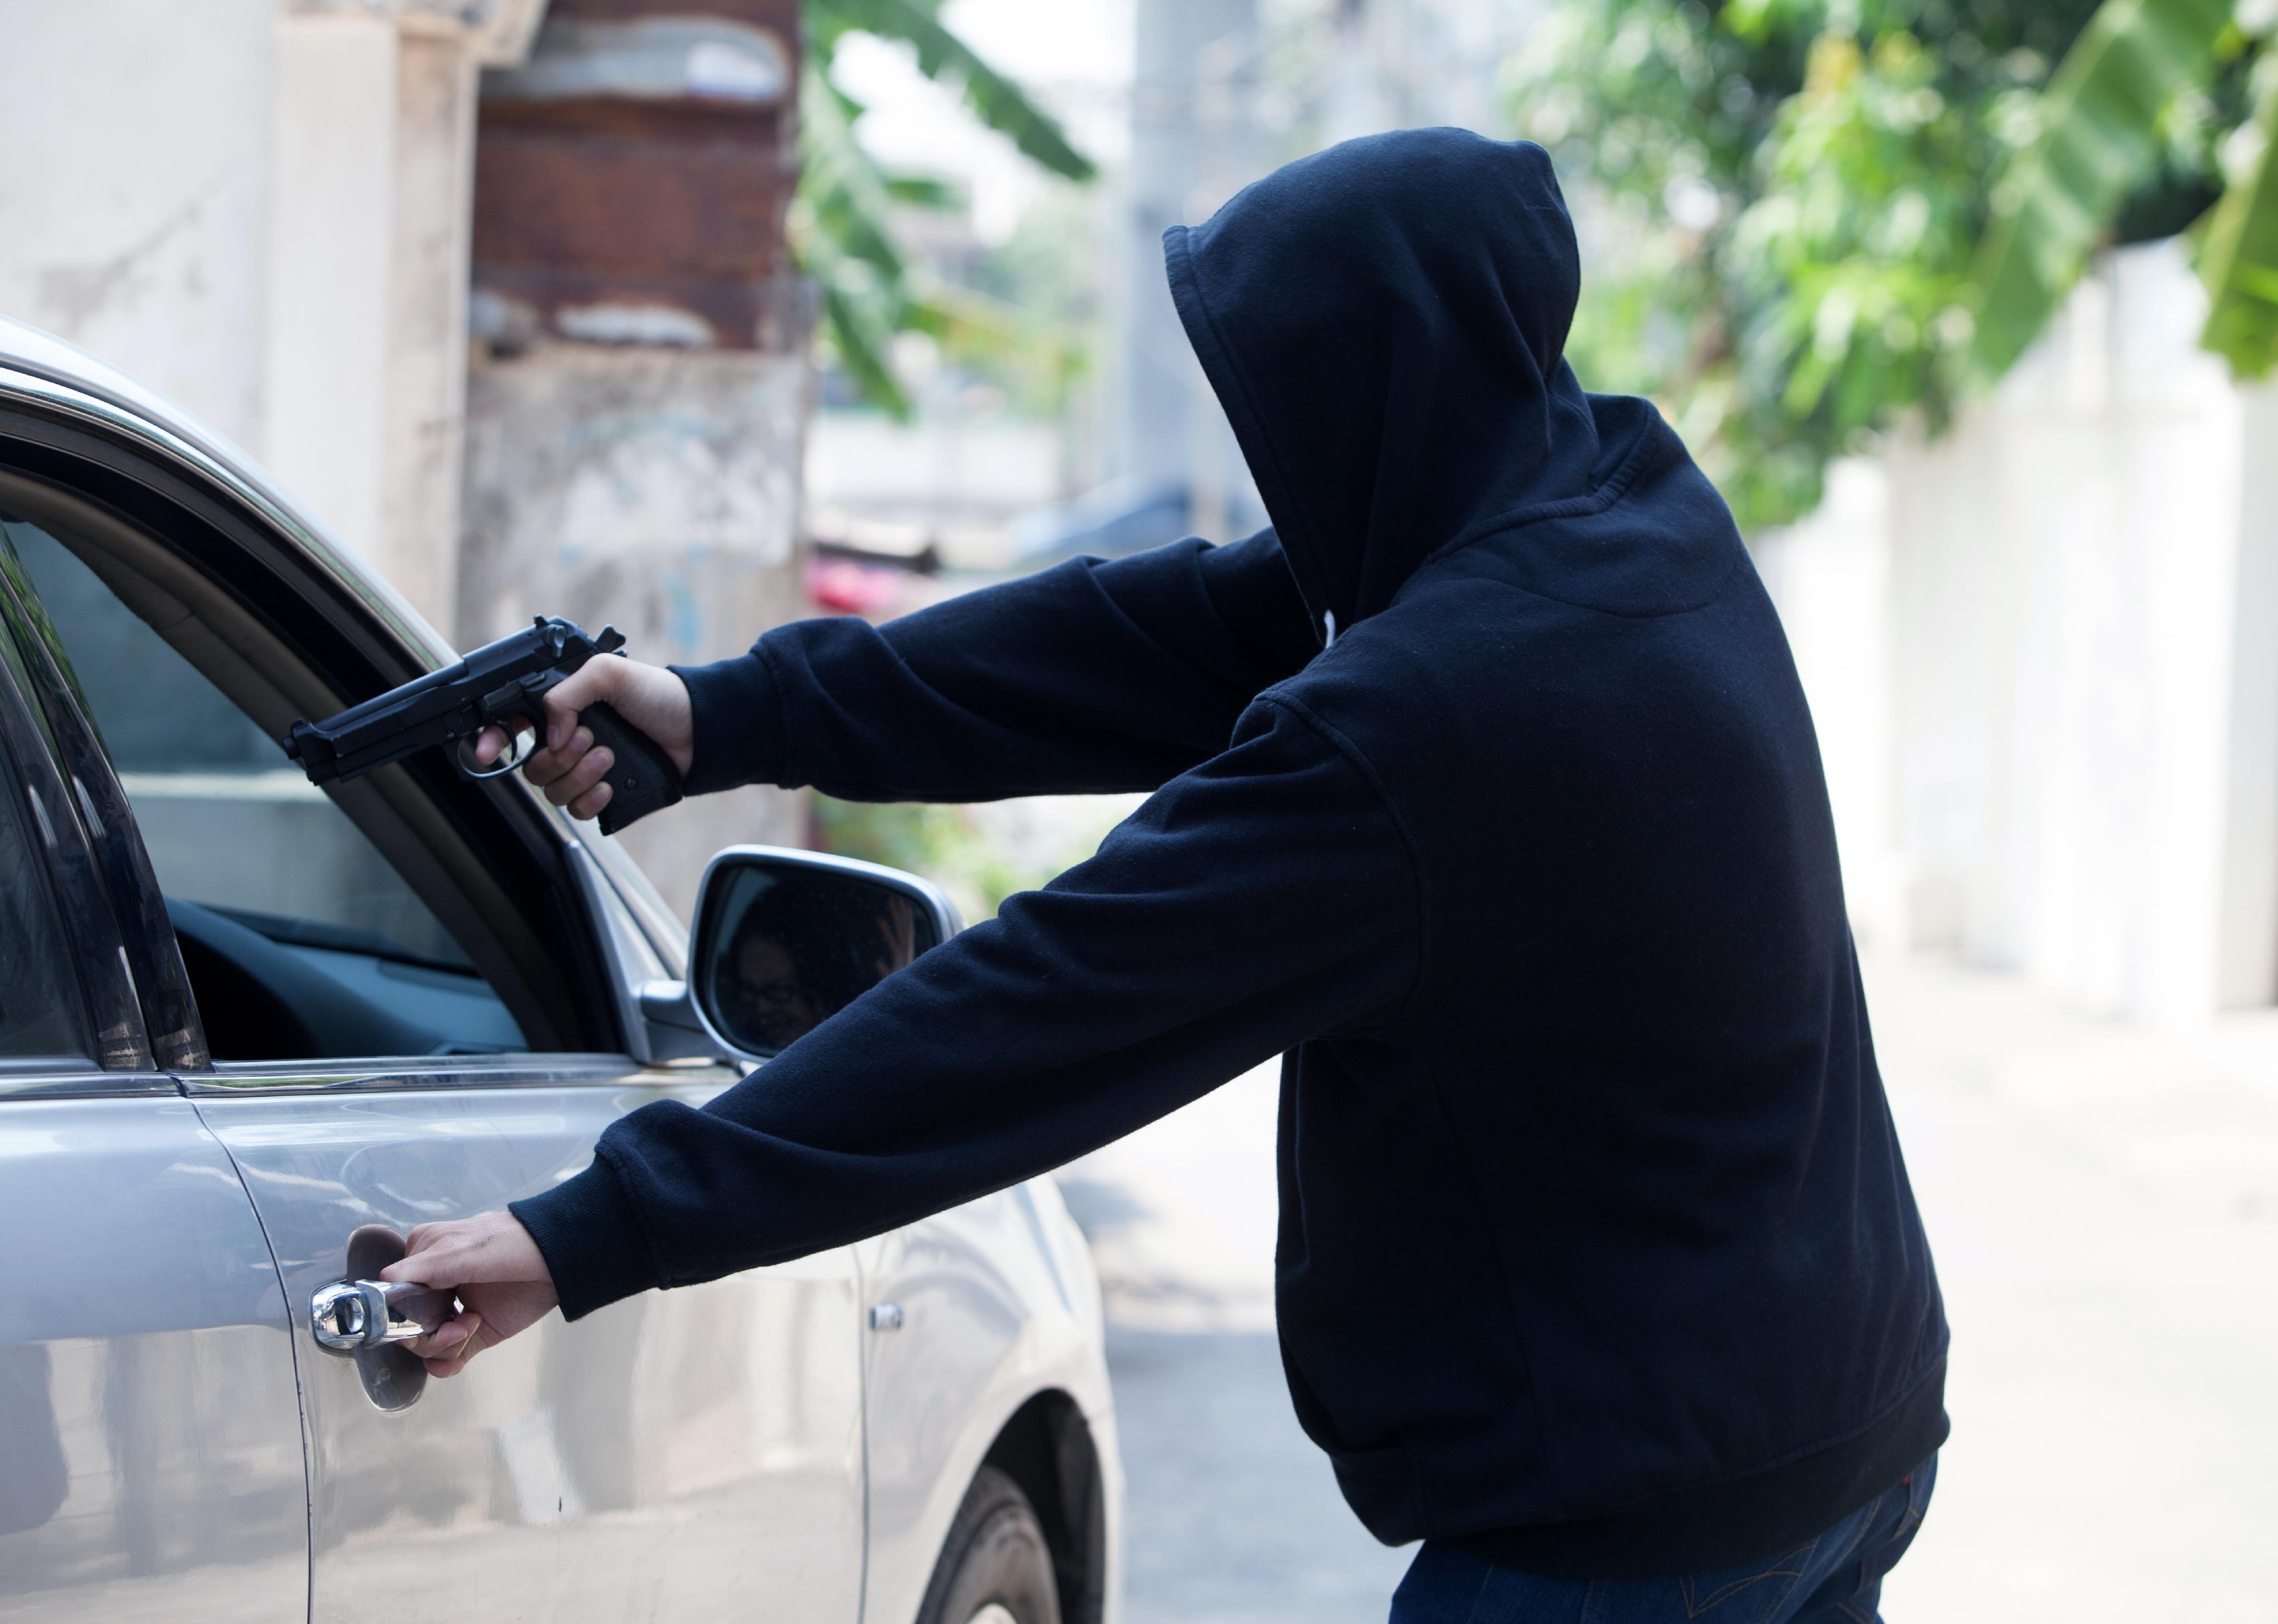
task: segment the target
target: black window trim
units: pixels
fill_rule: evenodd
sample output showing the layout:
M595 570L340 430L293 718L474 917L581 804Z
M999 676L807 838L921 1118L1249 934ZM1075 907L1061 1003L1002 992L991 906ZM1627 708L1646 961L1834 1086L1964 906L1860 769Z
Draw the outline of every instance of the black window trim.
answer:
M143 1012L123 941L84 823L46 737L7 662L0 661L0 748L33 804L42 842L41 855L73 960L71 979L79 990L97 1054L84 1058L96 1070L86 1085L98 1092L114 1091L96 1079L155 1070ZM50 1073L80 1073L68 1056L39 1056L28 1064Z
M203 1028L173 934L166 922L159 886L140 835L134 812L80 697L39 631L43 619L6 572L0 571L0 634L11 637L37 693L22 698L41 706L57 759L54 764L70 788L125 956L129 977L139 995L152 1064L162 1070L203 1069L210 1061Z

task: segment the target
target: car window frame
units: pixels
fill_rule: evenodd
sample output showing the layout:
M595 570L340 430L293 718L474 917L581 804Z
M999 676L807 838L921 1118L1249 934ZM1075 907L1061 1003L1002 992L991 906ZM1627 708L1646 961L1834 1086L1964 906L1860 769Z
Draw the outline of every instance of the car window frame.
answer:
M210 1061L203 1024L174 934L166 919L162 896L133 811L72 673L56 656L57 633L28 579L21 576L0 548L0 637L10 637L34 692L20 697L39 705L55 767L70 787L142 1010L152 1065L164 1070L203 1070Z
M326 679L331 692L348 704L432 667L436 653L400 626L386 593L325 571L326 550L295 530L279 535L269 516L215 477L227 469L182 454L160 429L42 379L28 379L0 368L0 468L126 527L141 546L194 572L253 616L271 640ZM583 848L523 786L510 781L457 786L455 796L478 795L491 803L490 856L501 838L517 842L531 867L550 872L544 898L554 918L490 872L482 875L556 977L547 1022L535 1033L523 1007L508 1003L532 1044L530 1058L561 1056L578 1062L599 1053L634 1057L623 972L577 859ZM454 856L462 869L480 857L460 807L440 804L432 780L448 766L412 762L404 784L378 786L379 773L333 797L401 873L403 842L456 840ZM384 798L394 840L381 838L346 802L358 793ZM203 529L203 552L151 520L153 510ZM481 899L459 898L485 934L505 928ZM417 1069L426 1057L382 1056L393 1074ZM279 604L310 622L279 624ZM351 1062L311 1062L371 1069L361 1056ZM431 892L408 873L416 891L432 905ZM468 1073L439 1056L438 1071ZM28 515L53 533L54 523L35 512ZM210 1075L212 1063L179 1070Z
M144 1014L124 940L80 811L69 789L50 733L19 684L17 662L0 658L0 749L33 804L42 842L40 855L71 955L70 979L80 993L96 1052L80 1067L69 1056L33 1056L0 1064L0 1096L27 1094L148 1092L124 1080L157 1071Z

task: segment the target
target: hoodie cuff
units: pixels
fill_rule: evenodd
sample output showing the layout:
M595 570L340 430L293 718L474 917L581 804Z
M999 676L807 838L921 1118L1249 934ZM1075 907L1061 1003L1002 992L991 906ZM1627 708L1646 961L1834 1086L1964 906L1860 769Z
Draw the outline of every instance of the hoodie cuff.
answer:
M508 1209L531 1234L547 1262L565 1319L574 1321L600 1308L661 1284L641 1228L638 1214L625 1186L608 1161L599 1155L585 1171L541 1194L508 1204Z
M683 782L687 794L710 793L755 782L776 782L786 776L786 743L780 696L768 659L756 644L748 653L707 665L668 667L682 678L691 697L693 747L691 767Z

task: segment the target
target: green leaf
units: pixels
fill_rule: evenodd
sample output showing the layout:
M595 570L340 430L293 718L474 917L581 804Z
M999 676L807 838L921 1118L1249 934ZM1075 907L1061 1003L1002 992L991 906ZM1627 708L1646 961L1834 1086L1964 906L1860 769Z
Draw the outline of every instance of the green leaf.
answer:
M899 418L907 417L912 405L891 362L892 334L905 323L906 267L891 225L889 188L873 160L854 137L847 104L837 96L811 55L802 74L800 138L802 169L792 238L799 263L819 284L825 330L843 365L867 399Z
M794 248L799 264L819 285L824 329L842 366L868 401L905 420L913 402L892 362L892 339L901 331L924 332L953 348L998 354L1035 349L1042 344L1015 313L968 291L944 286L910 265L897 237L892 216L896 205L945 209L959 202L954 187L936 178L887 175L855 137L853 124L865 109L829 82L830 54L845 34L857 30L913 42L928 75L957 80L984 122L1010 135L1029 157L1072 179L1088 179L1093 167L1069 146L1053 121L937 21L937 0L807 0L805 15L809 39L800 88L801 177L792 218Z
M921 175L901 174L883 176L884 188L894 202L913 207L939 210L955 210L963 206L965 195L954 184L939 177Z
M804 235L827 237L836 253L871 263L888 281L897 281L904 274L904 262L891 224L891 198L886 182L870 155L861 147L822 71L810 60L803 72L800 136L802 171L799 195L812 218L812 229Z
M2201 337L2201 345L2228 360L2235 377L2255 379L2266 377L2278 360L2278 93L2266 96L2258 121L2264 145L2249 174L2230 185L2214 210L2199 267L2211 295L2211 310Z
M809 255L805 267L819 284L826 330L840 363L867 399L901 422L910 417L913 404L891 362L891 345L896 330L903 324L902 301L881 288L861 263L824 253Z
M2208 82L2232 7L2228 0L2106 0L2068 52L2040 99L2041 133L2013 162L1993 191L1993 213L1972 274L1979 293L1969 362L1982 382L2006 373L2045 324L2075 280L2129 191L2158 160L2159 118L2177 93Z
M927 0L806 0L808 24L824 56L843 32L859 30L915 46L920 67L929 77L958 81L969 105L985 125L1011 138L1020 151L1046 169L1073 180L1089 180L1096 172L1094 164L1070 144L1057 120L1036 103L1015 83L998 72L938 19Z

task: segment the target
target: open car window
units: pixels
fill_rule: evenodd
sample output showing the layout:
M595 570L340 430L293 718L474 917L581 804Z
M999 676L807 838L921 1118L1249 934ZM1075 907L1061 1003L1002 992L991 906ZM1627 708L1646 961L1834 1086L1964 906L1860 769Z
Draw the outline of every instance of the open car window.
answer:
M512 1014L447 929L354 822L284 756L280 747L50 530L27 520L0 516L0 536L42 606L57 661L99 733L126 794L163 891L214 1058L224 1061L496 1053L528 1047Z

